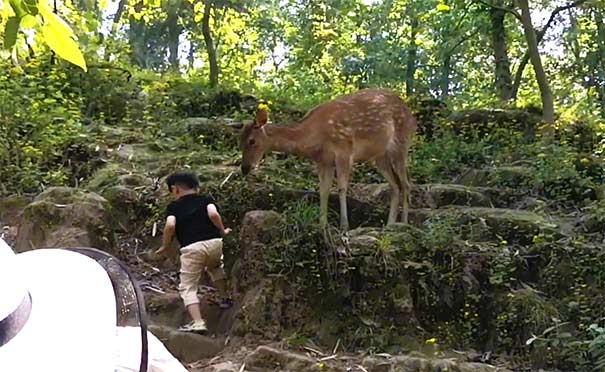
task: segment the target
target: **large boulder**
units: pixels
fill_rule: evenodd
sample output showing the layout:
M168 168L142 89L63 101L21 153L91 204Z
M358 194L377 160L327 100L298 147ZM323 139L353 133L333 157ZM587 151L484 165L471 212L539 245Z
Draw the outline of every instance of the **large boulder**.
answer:
M15 195L0 199L0 238L4 239L9 245L12 245L16 239L17 233L18 232L17 225L18 225L23 213L23 209L31 202L31 198Z
M269 246L279 240L284 223L282 216L276 212L259 210L246 213L239 236L240 244L239 258L234 265L233 275L237 291L244 294L236 311L232 332L237 335L256 334L272 339L277 337L281 330L281 321L287 317L286 310L287 303L286 286L281 286L280 280L272 280L267 277L268 271L268 265L273 248Z
M54 187L46 190L36 197L33 202L25 207L16 242L15 249L19 252L40 248L89 246L114 253L115 239L111 231L112 222L109 204L106 199L97 194L84 191L79 189L64 187Z
M31 202L31 198L26 197L22 196L15 195L0 199L0 224L13 225L18 223L22 215L24 208Z
M242 223L239 238L240 245L239 262L236 263L236 270L235 274L237 283L238 290L243 291L254 287L263 281L265 272L264 266L268 260L268 255L270 252L267 248L268 245L279 239L284 221L279 213L272 211L267 211L258 210L248 212L244 217Z

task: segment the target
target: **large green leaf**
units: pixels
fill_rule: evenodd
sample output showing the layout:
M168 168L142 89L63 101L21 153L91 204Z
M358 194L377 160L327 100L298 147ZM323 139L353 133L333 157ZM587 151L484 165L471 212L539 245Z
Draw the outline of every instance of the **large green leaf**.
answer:
M70 26L61 18L56 14L51 11L49 7L40 7L40 12L42 13L44 20L44 24L49 26L56 30L56 32L70 36L74 35L74 33Z
M58 56L80 67L85 71L87 71L86 63L77 43L72 38L70 33L66 33L64 28L60 27L57 27L56 23L52 22L46 22L42 28L42 33L47 44Z
M6 25L3 45L5 49L11 49L15 45L17 38L18 29L19 29L20 18L16 17L10 17L7 22Z
M21 24L20 22L21 27L22 27L26 29L30 29L34 27L38 24L38 20L36 17L29 14L26 14L21 20Z

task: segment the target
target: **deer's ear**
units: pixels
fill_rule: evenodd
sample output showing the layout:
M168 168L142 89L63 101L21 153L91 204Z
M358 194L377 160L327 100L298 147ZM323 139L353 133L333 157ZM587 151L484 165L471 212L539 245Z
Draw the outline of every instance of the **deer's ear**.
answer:
M268 111L265 109L260 108L262 109L258 109L255 120L254 125L254 127L259 128L263 126L267 123L268 119Z

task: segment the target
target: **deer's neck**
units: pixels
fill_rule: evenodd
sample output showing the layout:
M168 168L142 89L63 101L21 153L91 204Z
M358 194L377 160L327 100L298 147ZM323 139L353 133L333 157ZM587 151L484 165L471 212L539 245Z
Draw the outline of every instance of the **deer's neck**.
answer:
M270 149L274 151L298 155L309 158L313 158L313 156L315 145L309 142L311 138L310 133L306 133L304 126L300 123L295 125L285 127L270 125L265 126L265 132L271 143Z

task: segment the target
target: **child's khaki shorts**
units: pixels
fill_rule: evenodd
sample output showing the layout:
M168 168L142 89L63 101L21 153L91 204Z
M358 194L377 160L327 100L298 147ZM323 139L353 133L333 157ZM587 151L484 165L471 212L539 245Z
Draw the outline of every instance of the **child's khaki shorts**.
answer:
M186 306L200 302L197 294L199 282L201 275L204 270L208 273L213 282L223 279L226 277L223 267L223 243L222 239L218 238L197 242L181 248L180 263L181 261L180 275L179 292Z

